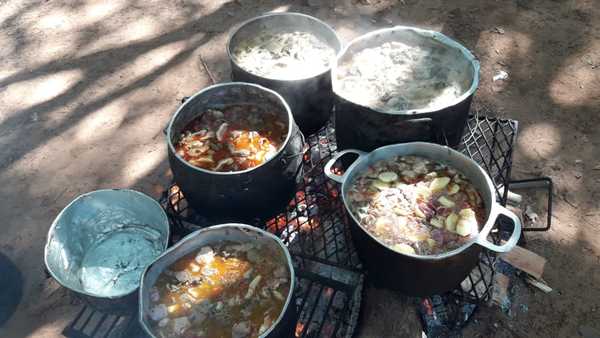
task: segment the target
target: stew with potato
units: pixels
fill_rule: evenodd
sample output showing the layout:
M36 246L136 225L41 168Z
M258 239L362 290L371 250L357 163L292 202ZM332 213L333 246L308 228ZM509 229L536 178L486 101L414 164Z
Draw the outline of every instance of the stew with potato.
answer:
M347 193L350 209L356 218L368 232L391 248L399 252L420 255L432 255L444 253L460 247L477 234L485 218L485 209L481 196L470 181L461 173L445 164L421 157L413 156L399 156L392 159L384 160L375 163L353 181Z

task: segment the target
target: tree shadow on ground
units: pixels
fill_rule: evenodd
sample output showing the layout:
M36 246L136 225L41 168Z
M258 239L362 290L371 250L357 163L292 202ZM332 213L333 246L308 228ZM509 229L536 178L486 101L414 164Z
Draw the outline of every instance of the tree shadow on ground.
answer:
M159 32L147 38L125 43L113 43L98 50L86 51L97 44L98 35L119 33L124 27L111 28L99 21L78 27L74 46L62 57L31 64L19 64L16 71L0 78L0 95L12 86L38 80L49 75L72 71L80 72L79 78L54 97L23 107L5 106L0 126L0 142L5 150L0 155L0 177L8 220L4 229L18 236L25 232L22 223L49 226L52 217L72 198L85 191L111 186L119 182L157 197L171 179L164 149L149 146L162 138L160 130L169 114L175 111L179 97L161 97L161 93L148 94L161 80L175 69L192 61L195 65L189 72L199 73L203 78L197 86L210 84L198 61L200 50L211 49L233 25L255 15L280 7L281 3L273 1L254 4L226 1L215 8L187 3L177 8L179 17L172 25L162 24ZM517 155L517 166L530 169L540 162L543 169L555 162L573 162L583 144L573 139L573 135L585 136L594 145L600 145L595 127L598 123L597 100L583 94L576 102L557 101L555 90L565 65L586 51L597 35L598 27L592 15L566 1L500 2L463 1L459 4L406 0L399 3L382 1L372 7L348 3L342 11L336 11L337 3L328 0L319 6L307 6L303 0L287 3L288 10L313 14L352 36L374 29L399 24L439 27L448 35L462 42L482 59L484 77L477 98L495 105L501 117L520 119L523 132L541 122L551 124L561 139L560 147L547 154L547 158L532 157L522 150ZM536 332L571 334L578 317L591 323L598 316L586 310L591 306L585 296L588 291L598 295L597 249L589 250L591 229L575 229L575 241L557 244L549 236L534 236L530 246L551 260L548 280L565 292L569 300L532 296L530 321L524 321L522 329L528 332L526 324L532 322ZM62 137L71 138L73 127L86 122L88 118L118 100L127 100L123 119L116 122L114 129L91 141L74 138L60 143L75 155L35 162L55 165L69 170L47 171L22 165L39 149ZM0 30L9 30L10 45L2 54L18 59L29 49L36 47L23 20L35 10L35 5L29 4L2 21ZM139 75L124 74L123 81L115 81L115 75L137 60L161 48L180 43L180 48L158 65ZM585 189L596 184L588 167L577 185L562 184L560 188L575 193L582 204L577 211L581 223L588 221L583 215L600 210L582 201L598 195L598 191ZM43 235L38 234L29 245L15 248L8 254L12 259L27 266L42 265L40 255ZM387 336L393 328L394 314L379 314L379 310L370 311L369 319L358 332L364 337L375 331ZM15 318L39 295L35 286L43 278L41 268L25 274L27 295ZM22 314L27 324L14 331L25 337L61 315L39 317ZM227 79L228 65L224 46L216 46L221 49L207 60L208 67L219 72L218 81ZM131 14L145 7L145 3L133 0L105 18L113 21L130 14L133 22L142 18ZM494 71L501 68L508 69L511 79L499 89L490 79ZM65 186L51 186L41 199L36 186L52 182L59 175L68 175ZM500 50L494 51L495 27L502 27L505 31ZM64 7L73 13L84 9L84 1L66 5L55 3L46 6ZM141 166L145 168L124 182L120 177ZM152 114L160 127L148 127L147 114ZM20 212L34 207L41 210L32 211L32 218L24 218ZM555 307L556 316L549 317L543 312L550 306ZM139 128L149 129L144 138L135 133ZM131 97L139 91L147 92L142 99ZM152 157L152 162L143 162L144 157ZM20 201L14 202L11 196L20 196ZM99 146L93 152L87 151L95 145ZM157 107L168 111L158 114ZM89 169L89 163L95 164L95 170ZM27 319L35 318L35 326ZM573 169L566 165L564 172Z

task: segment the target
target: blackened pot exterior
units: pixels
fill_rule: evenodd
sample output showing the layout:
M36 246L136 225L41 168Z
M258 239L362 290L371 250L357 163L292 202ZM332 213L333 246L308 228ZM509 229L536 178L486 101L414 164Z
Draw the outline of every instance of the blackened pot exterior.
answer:
M479 63L471 53L464 46L442 34L437 32L410 27L399 26L391 28L374 31L357 38L349 43L341 52L332 70L336 137L339 149L346 149L351 148L366 151L371 151L379 147L391 144L420 141L431 142L455 147L460 144L469 113L473 96L479 84ZM465 76L471 79L471 84L467 91L455 100L434 108L412 109L401 111L389 112L362 105L354 101L352 97L345 96L338 77L338 67L353 56L356 52L377 46L385 42L405 39L421 40L426 47L428 40L443 45L450 49L457 50L466 65Z
M399 291L405 295L416 296L427 296L444 293L457 287L473 269L479 261L479 255L482 248L474 244L459 255L452 256L442 259L418 259L395 252L373 240L356 222L353 218L349 217L351 224L351 235L358 254L362 262L369 272L369 279L378 287Z
M335 99L335 127L336 139L339 149L359 149L365 151L371 151L384 145L420 141L429 142L456 147L460 144L469 113L473 95L470 95L462 101L456 104L437 111L412 115L398 115L384 114L369 108L350 102L337 95Z
M323 127L330 117L333 105L333 98L330 67L324 72L295 80L283 80L268 78L256 75L240 67L235 61L233 55L234 48L243 40L248 37L252 37L262 30L279 30L292 27L310 32L321 38L338 53L341 49L341 43L334 30L325 23L313 17L304 14L288 12L284 13L271 13L253 18L239 25L230 36L227 46L227 50L232 70L232 80L237 81L255 83L276 91L281 94L289 105L295 120L304 134L309 135ZM306 72L310 74L311 70L307 68Z
M452 290L458 286L476 266L483 248L498 252L509 252L517 243L521 233L521 223L516 215L496 202L494 184L482 168L470 158L448 147L426 142L412 142L381 147L369 153L357 150L347 149L335 154L325 166L325 174L330 178L342 184L341 194L351 225L351 234L360 259L364 264L374 282L380 286L399 291L409 296L427 296ZM481 195L485 207L486 221L481 227L478 234L460 247L444 253L430 256L401 253L389 247L362 227L351 211L346 195L356 177L378 161L406 155L418 156L445 163L465 175ZM514 225L513 231L506 243L499 245L489 242L487 238L500 215L508 217ZM331 172L332 165L346 154L354 154L359 156L341 177Z
M303 136L294 122L289 108L281 96L273 91L254 84L232 82L209 87L199 92L186 101L178 110L173 117L167 131L168 153L169 162L175 181L192 207L208 217L224 221L245 220L256 217L268 217L285 207L293 197L298 181L302 176ZM194 167L175 154L174 144L187 124L209 108L217 108L238 103L250 103L260 105L271 105L281 110L281 115L289 126L287 139L279 152L271 159L259 166L238 172L216 172Z

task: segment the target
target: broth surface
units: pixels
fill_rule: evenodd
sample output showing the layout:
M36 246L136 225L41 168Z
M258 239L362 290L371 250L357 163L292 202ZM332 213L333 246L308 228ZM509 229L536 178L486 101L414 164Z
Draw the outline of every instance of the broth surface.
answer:
M267 110L254 105L232 105L220 110L214 109L209 109L193 120L185 127L181 136L175 145L176 153L186 161L194 166L213 171L227 172L245 170L259 165L269 160L277 153L287 137L287 124L283 122L276 112Z
M464 58L442 46L423 47L418 45L414 46L397 41L392 41L373 48L366 48L357 52L338 67L339 90L348 98L362 105L390 112L433 107L443 105L456 99L466 92L471 84L470 80L463 75L468 71L468 63Z
M415 156L398 156L391 159L376 162L353 181L346 195L351 211L365 229L388 246L400 252L422 255L441 254L460 247L475 236L485 219L485 207L479 193L464 175L442 163Z
M270 247L248 243L224 242L217 246L206 246L195 252L178 260L160 275L155 285L150 291L152 304L150 312L150 316L154 331L158 337L176 337L193 338L197 337L234 338L256 337L270 328L279 317L290 290L290 273L285 260L281 253Z
M256 75L274 79L289 80L303 78L311 74L318 74L329 68L336 55L335 50L315 35L308 32L294 31L296 32L263 32L250 39L241 42L233 51L235 61L242 68Z

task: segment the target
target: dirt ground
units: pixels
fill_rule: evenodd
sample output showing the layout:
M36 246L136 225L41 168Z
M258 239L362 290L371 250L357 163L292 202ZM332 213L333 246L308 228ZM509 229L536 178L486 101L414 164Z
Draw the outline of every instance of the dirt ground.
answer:
M522 286L517 301L528 306L508 316L495 307L483 308L463 333L469 337L576 337L581 325L600 331L600 132L600 6L596 0L472 0L446 1L308 0L291 2L238 0L234 1L137 1L20 1L0 0L0 202L1 227L0 252L17 266L22 278L22 298L13 316L0 329L0 337L56 337L76 312L63 290L55 288L44 276L42 255L45 236L54 216L76 195L99 188L130 187L158 197L169 178L162 130L182 98L211 83L200 59L204 59L211 73L220 81L230 77L225 50L226 35L236 23L267 11L298 11L314 15L334 26L344 41L372 29L397 25L413 25L439 30L462 42L479 57L482 67L480 88L475 97L495 108L499 116L517 119L520 125L512 178L524 178L544 175L552 177L556 187L551 231L528 234L528 247L549 260L543 277L555 291L547 294ZM421 337L415 309L404 299L383 290L369 289L365 294L357 337ZM509 74L508 79L492 82L492 77L501 69ZM534 207L543 214L543 204Z

